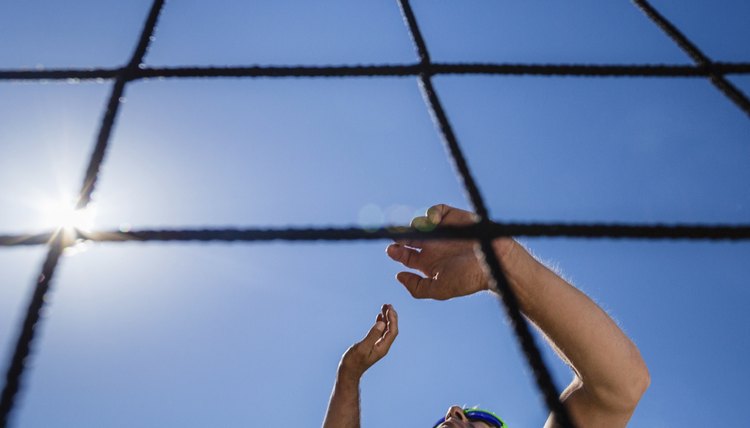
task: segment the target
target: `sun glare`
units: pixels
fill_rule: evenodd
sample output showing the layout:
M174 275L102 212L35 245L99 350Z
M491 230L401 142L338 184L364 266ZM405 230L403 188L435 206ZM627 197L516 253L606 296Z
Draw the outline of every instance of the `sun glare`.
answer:
M74 203L70 199L62 198L58 200L49 200L42 203L41 212L41 226L46 229L56 229L61 228L65 230L72 230L77 229L83 231L91 231L94 226L96 211L95 206L90 206L84 209L76 209Z

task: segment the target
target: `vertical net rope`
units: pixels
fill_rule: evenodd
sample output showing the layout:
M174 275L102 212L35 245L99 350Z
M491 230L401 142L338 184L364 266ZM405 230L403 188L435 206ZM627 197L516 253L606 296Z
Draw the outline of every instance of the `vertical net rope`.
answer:
M527 322L521 314L517 298L510 286L504 274L488 233L491 222L487 208L461 149L434 87L429 72L430 56L410 4L408 0L399 0L403 16L413 40L422 66L426 68L419 75L420 86L427 105L438 127L447 151L460 177L475 212L479 218L479 224L482 235L479 241L486 265L500 294L502 303L509 318L514 332L534 376L537 386L541 391L547 406L555 415L557 422L564 428L574 427L566 408L559 399L557 389L554 384L551 375L542 358L541 353L532 336Z
M641 9L646 15L650 19L663 31L700 67L706 70L711 82L743 111L750 117L750 101L747 96L734 85L725 78L724 73L714 67L714 62L706 55L675 26L662 15L646 0L633 0L637 7Z
M49 249L27 310L6 375L5 383L0 400L0 427L7 426L9 417L14 406L27 362L30 357L31 348L40 317L54 274L63 251L71 243L60 229L49 243ZM142 63L165 0L155 0L148 15L135 50L125 68L117 76L100 127L95 147L91 155L76 205L76 209L83 209L90 203L114 124L129 77Z

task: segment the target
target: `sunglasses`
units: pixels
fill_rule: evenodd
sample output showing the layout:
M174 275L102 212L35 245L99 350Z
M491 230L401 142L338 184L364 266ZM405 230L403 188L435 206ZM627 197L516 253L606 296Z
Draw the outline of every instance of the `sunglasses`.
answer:
M468 420L473 421L480 421L485 422L496 428L508 428L506 424L496 415L489 411L473 408L469 409L464 409L463 411ZM445 422L445 417L443 417L434 424L433 428L438 428L441 424Z

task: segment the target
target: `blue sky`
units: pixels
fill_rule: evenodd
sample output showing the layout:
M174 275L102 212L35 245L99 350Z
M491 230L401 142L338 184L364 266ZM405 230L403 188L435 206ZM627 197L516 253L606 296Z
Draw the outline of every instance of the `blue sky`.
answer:
M63 258L14 420L18 427L79 426L281 426L283 421L317 427L322 419L340 354L365 333L382 303L392 303L400 312L401 333L390 354L366 374L361 388L364 427L430 425L450 404L478 404L495 410L513 427L541 426L547 415L499 305L485 294L447 302L413 301L392 277L400 269L383 254L386 242L366 243L236 244L97 244ZM313 226L403 223L436 202L468 206L422 100L414 77L345 79L201 79L141 81L129 84L95 196L97 227ZM750 120L703 79L658 79L437 76L434 82L495 219L519 221L580 221L750 223ZM750 244L552 239L525 239L532 250L600 303L638 344L652 372L652 385L632 419L632 427L741 426L748 371ZM172 1L165 6L146 65L349 64L415 62L415 53L395 2ZM689 59L629 2L538 3L419 1L413 5L434 61L689 64ZM0 234L48 229L41 202L77 192L111 83L1 83L0 97ZM127 61L151 2L79 1L72 5L48 1L0 4L0 69L117 66ZM703 1L653 3L714 60L750 61L750 5L736 0L716 5ZM44 253L43 247L0 250L0 354L6 359ZM569 370L544 349L560 388L571 379ZM731 76L731 80L750 94L750 77Z

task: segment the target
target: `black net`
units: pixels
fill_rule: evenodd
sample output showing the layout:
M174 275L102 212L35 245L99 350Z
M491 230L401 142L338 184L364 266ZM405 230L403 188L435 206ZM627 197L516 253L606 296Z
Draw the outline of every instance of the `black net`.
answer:
M714 62L645 0L634 0L635 4L684 51L691 57L696 65L636 65L439 63L431 61L428 49L408 0L397 0L416 49L419 61L412 64L325 66L167 67L143 67L143 61L164 4L164 0L154 0L135 49L126 66L115 68L40 70L0 70L0 80L24 81L110 79L114 82L79 194L76 208L84 208L90 203L118 111L128 83L145 78L297 77L320 78L349 78L371 76L417 76L427 107L430 111L479 220L478 224L462 227L443 228L428 232L402 227L371 229L354 228L192 229L75 232L72 237L61 232L0 236L0 247L47 245L48 251L23 320L7 370L0 403L0 427L7 426L22 382L41 312L61 255L65 248L80 240L104 242L151 241L326 241L398 239L477 239L502 297L502 302L547 406L563 428L574 426L546 367L526 321L521 315L516 297L508 285L491 243L493 238L504 236L529 236L631 239L750 240L750 225L716 225L503 223L493 222L432 82L432 77L440 74L646 77L661 78L687 77L706 78L750 118L750 102L749 97L725 78L726 74L750 74L750 63Z

